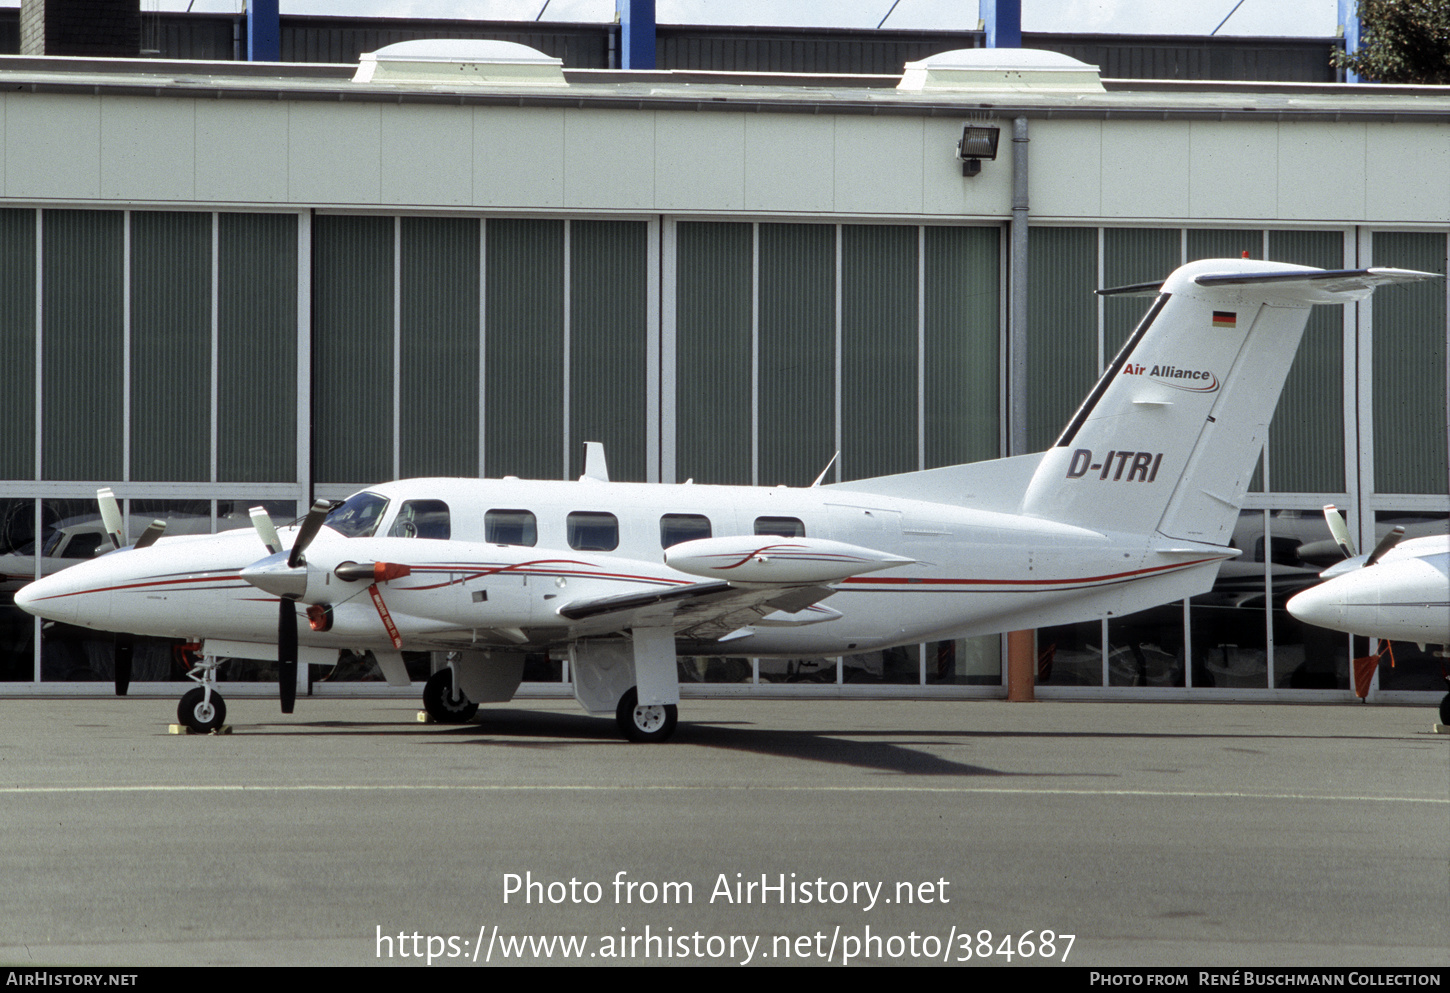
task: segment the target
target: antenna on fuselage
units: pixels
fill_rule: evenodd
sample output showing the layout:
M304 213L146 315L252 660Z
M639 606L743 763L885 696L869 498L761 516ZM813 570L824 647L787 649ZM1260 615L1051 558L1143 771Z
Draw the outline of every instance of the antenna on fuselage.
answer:
M812 488L819 487L841 453L837 450L820 474L819 474L811 485Z
M590 480L609 483L609 476L603 442L585 441L585 467L579 481Z

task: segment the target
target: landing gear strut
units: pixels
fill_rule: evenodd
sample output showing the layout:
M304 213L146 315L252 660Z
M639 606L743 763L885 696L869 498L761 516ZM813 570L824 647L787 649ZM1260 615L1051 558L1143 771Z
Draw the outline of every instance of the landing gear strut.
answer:
M677 706L672 704L642 706L638 704L637 688L631 687L621 698L616 711L616 721L621 732L629 741L642 743L666 741L673 733L677 722Z
M222 661L213 656L203 656L186 675L199 684L183 695L178 706L178 721L197 733L210 733L223 725L226 715L226 708L222 696L215 690L216 670Z
M449 667L440 670L428 678L423 693L424 710L438 723L453 724L467 723L474 717L478 709L478 704L469 701L462 691L455 688L453 668Z

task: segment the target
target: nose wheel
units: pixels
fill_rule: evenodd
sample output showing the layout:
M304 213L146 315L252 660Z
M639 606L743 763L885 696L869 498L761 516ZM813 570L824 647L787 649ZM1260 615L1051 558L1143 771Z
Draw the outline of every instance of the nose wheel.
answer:
M178 721L197 733L209 733L222 726L225 720L226 708L222 696L214 691L209 693L206 688L198 686L185 693L178 704Z
M217 667L224 661L214 656L202 656L186 675L199 685L186 692L179 702L177 714L179 722L195 733L210 733L225 724L226 708L223 698L215 689Z
M666 741L673 733L677 723L677 705L638 705L637 688L632 687L621 698L616 711L616 722L623 736L630 741L644 743Z

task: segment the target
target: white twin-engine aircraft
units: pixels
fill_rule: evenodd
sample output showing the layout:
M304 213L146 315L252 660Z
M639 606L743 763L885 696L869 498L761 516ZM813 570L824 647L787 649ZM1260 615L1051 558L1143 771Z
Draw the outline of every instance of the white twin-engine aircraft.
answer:
M592 446L578 482L414 478L371 487L335 507L319 501L300 525L277 531L261 508L253 512L255 531L151 540L45 577L17 593L16 604L44 618L106 631L201 641L203 658L179 710L182 721L200 731L215 728L225 717L213 670L222 657L278 659L283 711L292 712L298 663L331 664L342 650L372 652L391 684L407 685L402 649L449 651L453 661L426 683L424 705L437 716L467 721L480 702L509 701L521 680L525 651L567 654L577 701L590 713L612 713L630 740L659 741L673 733L678 699L677 653L783 657L834 655L1124 614L1210 590L1221 562L1239 553L1228 546L1237 514L1312 304L1361 300L1380 284L1436 277L1393 268L1332 271L1250 260L1208 260L1182 266L1163 283L1122 288L1157 299L1049 452L1022 457L804 488L610 483L600 447Z
M1320 573L1325 581L1294 596L1285 604L1291 615L1304 622L1334 630L1390 641L1412 642L1423 648L1434 644L1442 657L1450 654L1450 534L1431 535L1402 541L1405 529L1399 526L1390 531L1369 554L1356 556L1347 526L1332 505L1323 509L1334 538L1348 558ZM1450 726L1450 691L1439 704L1440 723Z

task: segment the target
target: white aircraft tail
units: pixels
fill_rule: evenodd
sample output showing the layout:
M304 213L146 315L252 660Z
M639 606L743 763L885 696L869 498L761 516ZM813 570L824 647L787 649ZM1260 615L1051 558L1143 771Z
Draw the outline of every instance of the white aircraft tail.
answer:
M1035 471L1022 499L1021 512L1099 531L1151 533L1221 545L1228 542L1281 391L1314 303L1344 303L1365 297L1379 284L1439 277L1433 274L1387 269L1329 271L1279 263L1248 260L1205 260L1182 266L1164 282L1149 311Z

